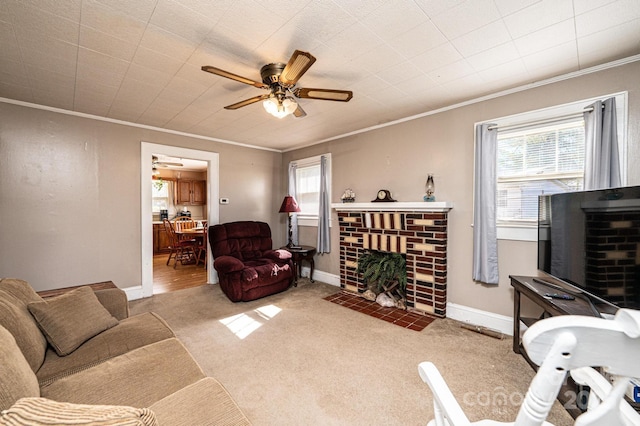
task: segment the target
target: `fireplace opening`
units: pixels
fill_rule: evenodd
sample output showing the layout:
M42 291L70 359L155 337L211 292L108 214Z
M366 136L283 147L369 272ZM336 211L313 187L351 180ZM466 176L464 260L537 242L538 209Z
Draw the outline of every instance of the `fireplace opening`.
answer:
M389 307L395 307L406 310L406 291L407 281L406 258L406 254L375 250L365 250L358 259L356 272L362 276L362 279L366 287L363 291L363 297L371 301L375 301L382 306Z

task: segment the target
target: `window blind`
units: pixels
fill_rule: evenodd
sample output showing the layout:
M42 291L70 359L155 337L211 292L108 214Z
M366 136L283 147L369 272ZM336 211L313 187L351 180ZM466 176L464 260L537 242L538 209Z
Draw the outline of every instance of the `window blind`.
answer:
M532 126L522 129L498 132L497 174L497 222L531 222L538 219L538 195L577 190L582 188L584 169L584 128L583 119L574 119L553 124L546 123L538 127Z

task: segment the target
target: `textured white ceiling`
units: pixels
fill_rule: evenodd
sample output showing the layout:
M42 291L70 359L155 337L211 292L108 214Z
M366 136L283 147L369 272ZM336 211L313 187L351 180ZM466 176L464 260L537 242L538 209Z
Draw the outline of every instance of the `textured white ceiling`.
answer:
M640 0L174 0L1 0L0 5L0 97L7 98L272 149L285 150L544 79L576 71L640 53ZM286 62L295 49L311 52L318 60L300 80L297 86L353 90L354 98L348 103L301 99L300 104L308 114L305 118L273 118L257 103L231 112L222 107L267 92L201 71L201 65L211 65L260 82L260 66L272 62Z

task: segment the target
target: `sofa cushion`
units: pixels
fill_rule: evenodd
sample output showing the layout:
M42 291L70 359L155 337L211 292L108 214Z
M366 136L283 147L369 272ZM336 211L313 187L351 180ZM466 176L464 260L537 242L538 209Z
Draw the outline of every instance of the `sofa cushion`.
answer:
M59 296L38 302L28 303L28 309L34 317L49 343L55 350L57 354L63 356L72 352L88 339L118 324L118 320L111 315L99 301L91 288L84 286Z
M12 405L19 399L25 397L40 396L40 391L36 377L31 368L17 344L15 339L11 333L5 328L0 326L0 411L8 408Z
M225 274L241 271L244 269L244 263L240 260L234 257L225 255L218 257L214 261L214 267L218 273Z
M0 325L7 329L14 337L19 348L34 372L38 370L44 361L47 342L27 307L28 303L35 302L43 300L30 286L26 281L9 278L0 279Z
M125 405L137 407L147 407L161 399L205 377L201 369L184 347L175 337L138 348L82 371L59 379L41 388L41 397L81 404L94 404Z
M110 313L114 317L119 320L126 319L129 315L129 307L126 292L118 288L110 288L106 289L94 290L94 293L100 302Z
M281 281L283 276L290 277L291 275L290 266L288 263L282 264L277 263L264 259L255 259L257 260L245 262L245 268L242 272L242 278L246 283L244 288L252 288L254 287L270 285Z
M125 406L91 405L74 404L70 403L53 401L45 398L22 398L14 405L0 414L0 424L15 425L50 425L57 424L62 425L67 424L72 425L147 426L158 426L155 414L149 408L137 408Z
M163 425L181 426L202 425L206 424L223 426L228 425L250 425L249 421L223 386L215 379L207 377L168 396L155 403L150 407L156 415L159 423Z
M165 321L154 313L147 312L124 319L117 325L91 338L70 354L62 357L56 354L54 350L48 348L45 361L36 374L42 387L59 378L91 367L112 358L137 348L166 339L175 337L174 333Z

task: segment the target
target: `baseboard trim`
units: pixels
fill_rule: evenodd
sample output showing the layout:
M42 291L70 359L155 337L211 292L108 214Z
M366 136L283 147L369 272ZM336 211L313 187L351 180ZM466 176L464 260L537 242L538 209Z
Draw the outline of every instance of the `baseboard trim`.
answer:
M466 306L456 304L449 302L447 305L447 317L455 320L498 331L506 335L513 336L513 320L511 317L489 312Z
M462 322L495 330L509 336L513 335L513 320L511 317L493 313L462 305L451 303L447 303L447 317ZM314 279L335 286L340 287L340 276L322 271L314 270ZM309 277L310 268L306 266L302 266L302 276Z
M133 287L122 288L122 289L126 294L127 298L129 301L143 298L143 290L141 285L137 286L133 286Z
M319 281L335 286L340 287L340 279L339 275L331 274L324 271L314 270L313 279ZM309 277L310 267L306 266L302 267L301 275L304 277Z
M332 274L322 271L314 270L314 280L320 281L334 286L340 287L340 278L338 275ZM134 300L141 299L149 296L145 296L141 285L124 288L122 290L126 293L128 301ZM309 277L310 269L308 266L303 266L301 272L303 277ZM212 283L217 285L217 282ZM215 277L217 278L217 273Z

